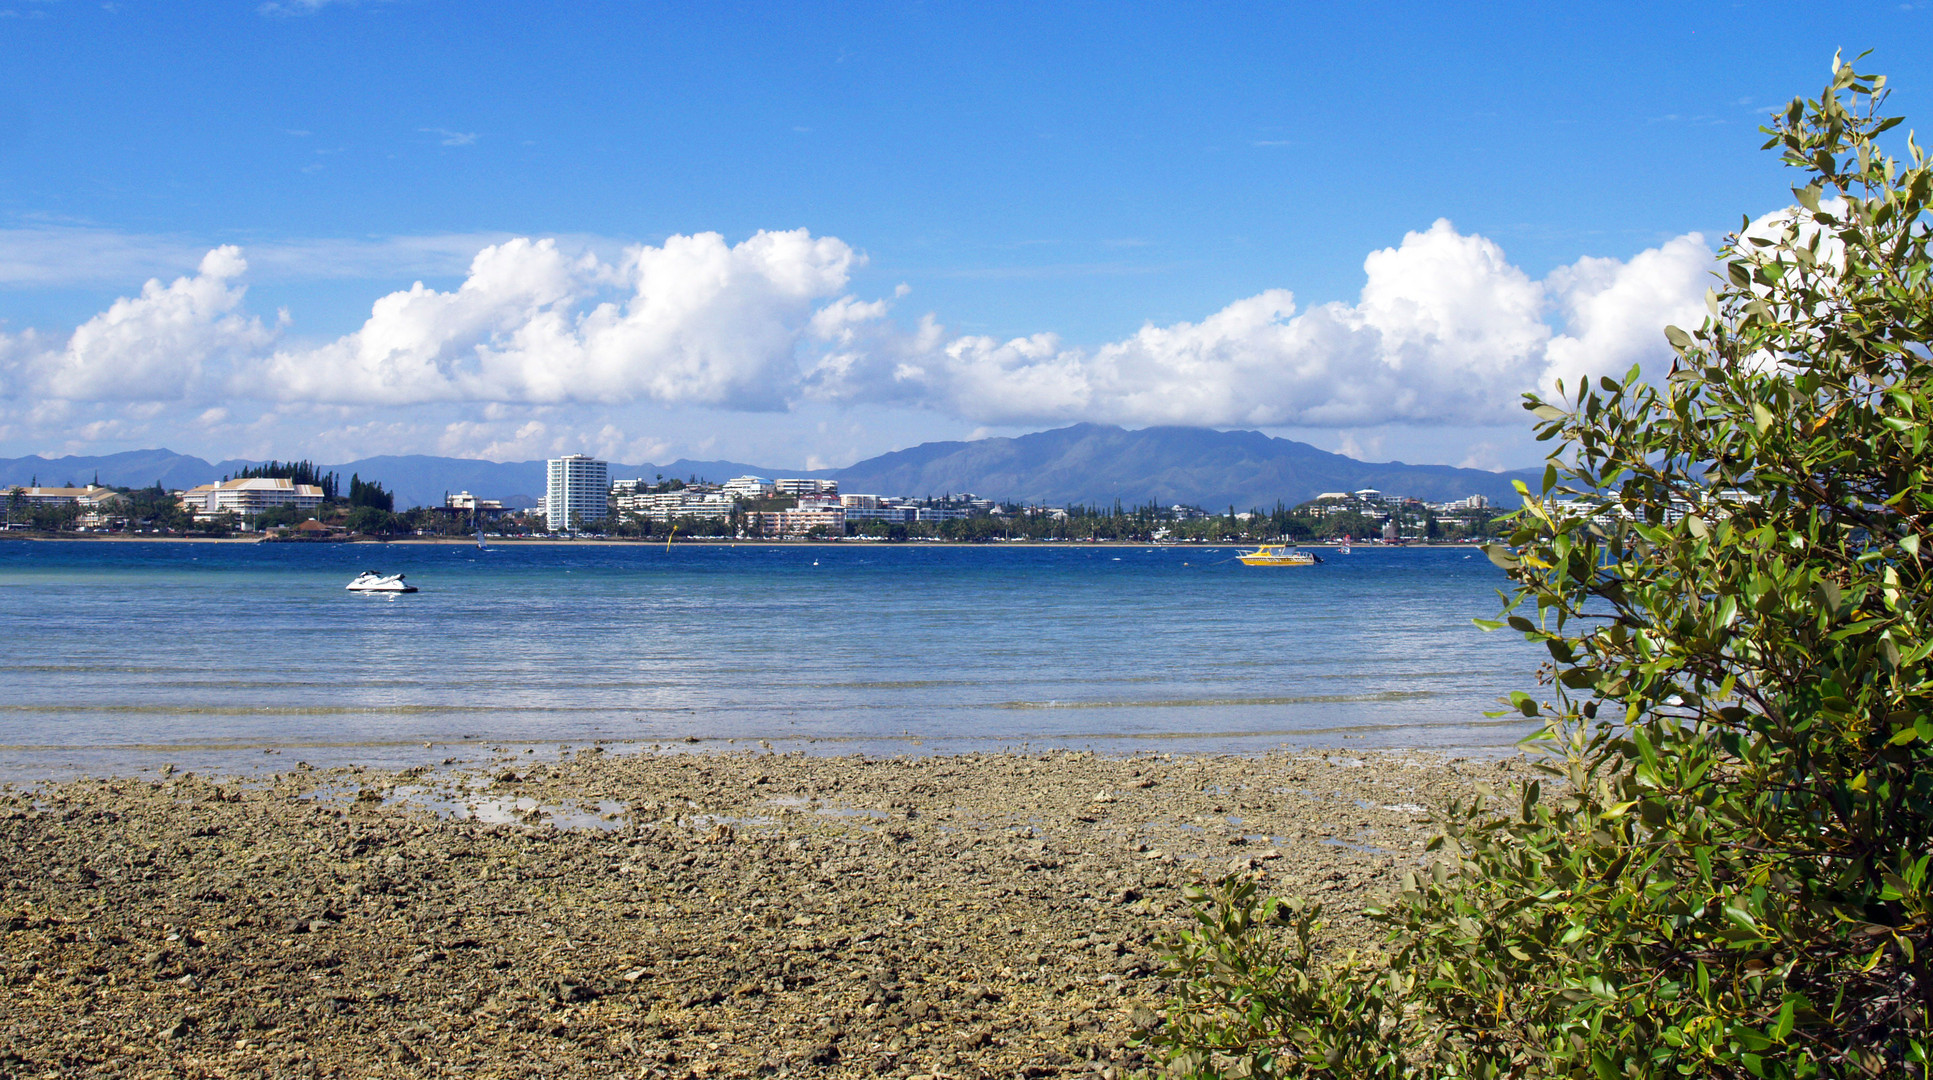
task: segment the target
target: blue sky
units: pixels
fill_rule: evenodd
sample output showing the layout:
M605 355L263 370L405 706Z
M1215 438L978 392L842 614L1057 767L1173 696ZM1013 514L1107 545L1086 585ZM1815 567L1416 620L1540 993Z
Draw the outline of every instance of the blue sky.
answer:
M1928 11L1910 4L1197 4L479 5L428 2L169 4L0 1L0 455L166 447L209 455L350 457L400 451L522 458L581 448L631 461L714 455L774 465L836 464L928 439L1034 430L1076 420L1261 428L1363 456L1503 467L1538 459L1509 402L1555 373L1659 362L1658 328L1696 303L1709 253L1740 220L1783 207L1791 180L1759 146L1764 112L1824 84L1835 47L1890 75L1910 124L1933 102Z

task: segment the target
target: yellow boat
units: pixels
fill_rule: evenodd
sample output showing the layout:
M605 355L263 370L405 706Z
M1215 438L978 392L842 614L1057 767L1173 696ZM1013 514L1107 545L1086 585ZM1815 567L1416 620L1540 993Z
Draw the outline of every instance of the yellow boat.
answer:
M1301 551L1288 545L1263 544L1256 551L1244 553L1238 556L1243 564L1253 566L1307 566L1320 564L1323 560L1313 553Z

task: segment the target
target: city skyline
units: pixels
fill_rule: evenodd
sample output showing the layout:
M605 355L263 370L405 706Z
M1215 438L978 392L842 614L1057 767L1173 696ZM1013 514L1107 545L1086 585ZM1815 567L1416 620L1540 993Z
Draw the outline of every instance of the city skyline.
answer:
M204 456L342 459L392 452L523 460L581 451L616 459L728 458L821 469L926 441L1015 434L1079 422L1256 429L1358 457L1506 469L1538 460L1516 398L1555 379L1665 364L1662 325L1696 320L1723 232L1791 201L1755 127L1770 109L1823 84L1832 49L1880 46L1866 66L1890 73L1909 123L1933 85L1933 65L1906 47L1927 17L1909 4L1777 12L1692 5L1546 9L1396 6L1381 14L1295 7L1010 9L872 5L754 19L733 9L461 10L450 5L310 2L176 12L38 4L3 21L10 118L0 121L0 457L167 447ZM1870 41L1842 40L1850 11Z

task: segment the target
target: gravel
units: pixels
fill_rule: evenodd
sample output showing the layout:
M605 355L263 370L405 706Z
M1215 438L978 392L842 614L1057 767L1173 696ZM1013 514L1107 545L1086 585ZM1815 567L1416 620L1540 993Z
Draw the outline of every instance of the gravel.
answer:
M740 753L608 754L594 746L547 761L509 756L476 770L299 769L254 782L203 778L81 780L0 795L0 1075L200 1076L1114 1076L1148 1063L1131 1044L1133 1009L1161 1004L1161 940L1181 926L1183 885L1236 872L1257 875L1272 892L1319 898L1331 913L1331 947L1374 944L1354 912L1420 859L1429 807L1522 773L1522 762L1449 761L1421 754L1100 757L1071 753L875 758Z

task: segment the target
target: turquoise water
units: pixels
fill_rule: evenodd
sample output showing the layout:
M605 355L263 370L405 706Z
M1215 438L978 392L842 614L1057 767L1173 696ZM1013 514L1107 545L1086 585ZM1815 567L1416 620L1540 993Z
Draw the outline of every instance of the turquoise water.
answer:
M1509 746L1527 728L1482 717L1510 689L1533 689L1537 655L1515 635L1481 633L1469 619L1494 614L1502 575L1471 549L1362 549L1308 569L1253 569L1232 561L1236 548L861 546L498 546L0 542L0 674L0 777L137 771L164 761L217 772L289 767L291 760L400 764L555 743L772 745L829 752L950 752L1031 744L1105 751L1252 751L1287 745L1486 749ZM395 598L347 593L342 586L362 568L405 572L421 593Z

